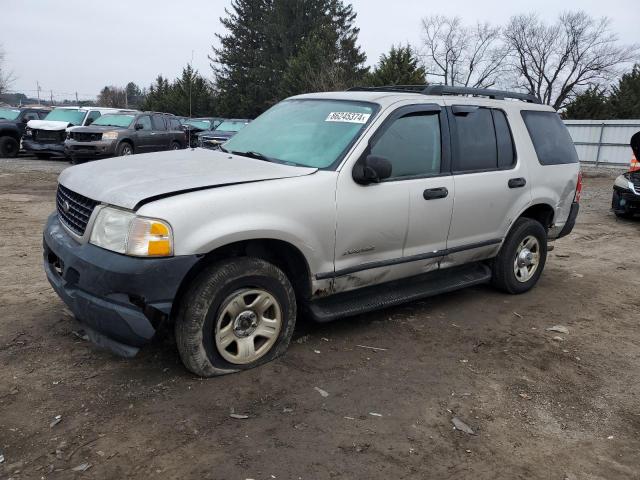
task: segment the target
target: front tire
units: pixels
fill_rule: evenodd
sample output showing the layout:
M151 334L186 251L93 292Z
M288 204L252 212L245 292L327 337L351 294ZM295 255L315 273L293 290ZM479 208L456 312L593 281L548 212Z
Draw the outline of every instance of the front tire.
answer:
M14 158L18 155L19 149L19 143L13 137L9 136L2 136L0 139L0 158Z
M133 155L134 151L133 146L129 143L124 141L118 145L116 153L117 156L124 156Z
M526 292L535 286L545 266L547 254L547 231L540 222L528 218L519 218L514 224L503 244L498 255L494 260L492 281L493 285L499 289L511 294L518 294Z
M181 144L179 142L175 141L171 143L171 150L177 150L181 149Z
M199 376L208 377L231 373L252 368L273 360L284 353L292 337L296 319L296 303L294 291L286 275L276 266L258 258L241 257L218 262L208 267L195 278L180 303L175 326L177 346L182 360L187 369Z

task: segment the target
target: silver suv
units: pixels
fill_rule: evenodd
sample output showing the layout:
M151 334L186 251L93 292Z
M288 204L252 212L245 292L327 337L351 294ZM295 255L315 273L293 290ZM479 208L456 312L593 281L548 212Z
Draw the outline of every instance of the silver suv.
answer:
M537 283L546 262L548 241L569 234L576 220L581 184L577 155L567 131L556 112L529 96L499 91L434 86L377 88L296 96L278 103L214 152L203 148L112 159L68 168L59 177L57 212L49 217L44 233L44 265L51 285L85 326L91 340L122 355L133 356L165 324L175 328L178 349L186 368L200 376L213 376L251 368L280 356L289 344L298 314L325 322L487 282L510 294L525 293Z

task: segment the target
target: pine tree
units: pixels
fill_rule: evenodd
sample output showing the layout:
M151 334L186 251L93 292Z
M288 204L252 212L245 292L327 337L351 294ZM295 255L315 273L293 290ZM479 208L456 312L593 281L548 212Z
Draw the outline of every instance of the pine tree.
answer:
M381 55L379 62L369 76L368 83L373 86L396 85L422 85L426 84L426 73L424 67L419 65L419 61L410 45L404 46L392 46L388 53Z
M603 89L597 87L593 87L578 95L562 115L564 119L603 119L610 118L610 109L608 103L608 99Z
M364 66L365 56L357 45L358 30L354 25L356 15L351 6L345 4L340 0L233 0L231 9L221 21L228 31L227 35L218 35L221 47L213 49L213 55L209 57L214 72L216 88L219 99L219 112L224 115L255 117L282 98L290 95L317 90L342 89L360 82L366 70Z
M611 113L611 118L618 119L625 119L640 118L640 64L636 64L630 73L624 74L616 86L612 87L612 92L609 99L609 105Z

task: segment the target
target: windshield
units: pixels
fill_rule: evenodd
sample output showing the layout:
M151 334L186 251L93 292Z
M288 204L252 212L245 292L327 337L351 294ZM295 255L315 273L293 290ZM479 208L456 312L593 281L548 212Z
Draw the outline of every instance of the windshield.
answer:
M13 120L15 120L19 115L21 110L0 108L0 119Z
M100 117L93 122L92 125L101 126L109 126L126 128L129 127L136 115L123 115L107 114Z
M45 118L45 120L60 121L67 122L74 125L81 125L86 114L86 112L84 111L69 109L53 109Z
M220 124L219 124L215 130L219 131L230 132L237 132L244 128L248 123L244 121L224 121Z
M211 122L208 120L189 119L191 120L182 121L183 125L187 125L195 127L199 129L206 130L212 129L211 128Z
M368 103L332 100L285 100L276 105L263 114L223 145L225 151L258 153L267 158L309 167L326 168L335 163L349 146L358 136L374 112L374 105Z

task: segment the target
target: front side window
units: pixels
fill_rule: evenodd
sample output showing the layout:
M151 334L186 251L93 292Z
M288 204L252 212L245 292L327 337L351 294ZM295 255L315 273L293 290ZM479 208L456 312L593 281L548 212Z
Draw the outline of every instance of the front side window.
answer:
M242 129L223 146L225 151L258 153L273 160L303 166L319 168L328 168L336 164L348 148L359 136L375 111L375 104L335 100L322 100L300 99L280 102ZM216 130L222 130L226 122L223 122Z
M142 126L142 130L151 130L151 120L149 116L145 115L138 118L137 124Z
M87 112L82 110L64 109L53 109L45 118L45 120L54 121L60 121L69 123L72 125L82 125L84 119Z
M39 118L37 113L35 112L27 112L26 114L25 112L24 119L25 121L34 120L38 120Z
M98 111L91 111L88 116L87 120L86 121L86 125L90 125L94 123L94 121L100 117L101 115L102 114Z
M574 163L578 163L579 161L576 150L568 130L557 113L548 111L520 111L532 141L540 164L545 165L552 165Z
M438 113L428 112L418 112L406 115L394 121L375 142L371 148L371 154L388 159L392 165L391 179L398 179L439 174L441 166L441 139L439 117Z

